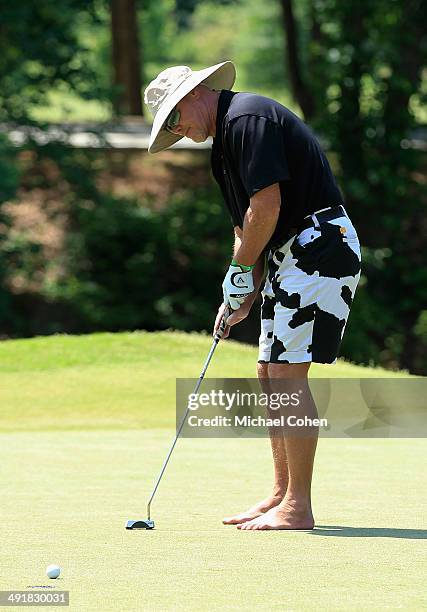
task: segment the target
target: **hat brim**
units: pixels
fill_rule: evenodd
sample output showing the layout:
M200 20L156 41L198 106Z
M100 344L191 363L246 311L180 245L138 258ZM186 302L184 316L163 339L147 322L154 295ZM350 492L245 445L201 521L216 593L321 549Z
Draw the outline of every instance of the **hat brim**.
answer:
M183 137L171 133L164 129L164 124L172 109L191 91L202 82L214 90L231 89L235 81L236 75L235 65L230 61L226 61L202 70L192 72L190 77L183 82L164 102L156 114L153 122L148 150L152 154L159 152L171 146Z

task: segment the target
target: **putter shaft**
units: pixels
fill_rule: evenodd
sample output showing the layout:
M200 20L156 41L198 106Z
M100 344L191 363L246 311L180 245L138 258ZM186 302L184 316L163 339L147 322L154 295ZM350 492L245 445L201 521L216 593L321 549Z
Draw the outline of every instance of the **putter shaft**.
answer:
M224 311L219 328L214 336L212 344L199 378L192 395L197 394L215 350L226 329L226 322L231 311L229 306L227 305ZM149 522L151 519L150 513L151 509L151 504L158 487L161 479L166 468L177 441L186 421L190 409L188 405L186 410L178 428L176 435L165 460L147 504L147 515Z

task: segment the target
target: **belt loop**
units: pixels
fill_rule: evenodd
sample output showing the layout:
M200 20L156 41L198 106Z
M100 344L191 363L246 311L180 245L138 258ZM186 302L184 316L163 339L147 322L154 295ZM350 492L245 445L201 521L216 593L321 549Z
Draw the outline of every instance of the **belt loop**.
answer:
M317 230L320 230L320 225L318 221L317 217L315 213L313 213L312 215L311 213L311 218L314 224L314 228Z

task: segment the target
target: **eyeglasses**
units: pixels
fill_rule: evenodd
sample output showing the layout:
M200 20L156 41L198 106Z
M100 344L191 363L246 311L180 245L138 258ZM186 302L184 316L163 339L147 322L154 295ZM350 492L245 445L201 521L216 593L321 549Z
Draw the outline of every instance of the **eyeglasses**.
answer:
M173 133L173 130L176 129L176 128L179 123L181 114L180 113L175 106L172 110L165 122L165 129L168 131Z

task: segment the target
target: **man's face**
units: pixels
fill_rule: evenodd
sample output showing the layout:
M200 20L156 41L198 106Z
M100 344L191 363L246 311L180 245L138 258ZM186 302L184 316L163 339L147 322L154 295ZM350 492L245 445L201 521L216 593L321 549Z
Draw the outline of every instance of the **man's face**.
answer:
M178 123L171 131L175 134L188 137L197 143L203 142L209 137L209 119L207 105L204 103L199 91L195 89L182 99L175 108L180 114L180 118Z

